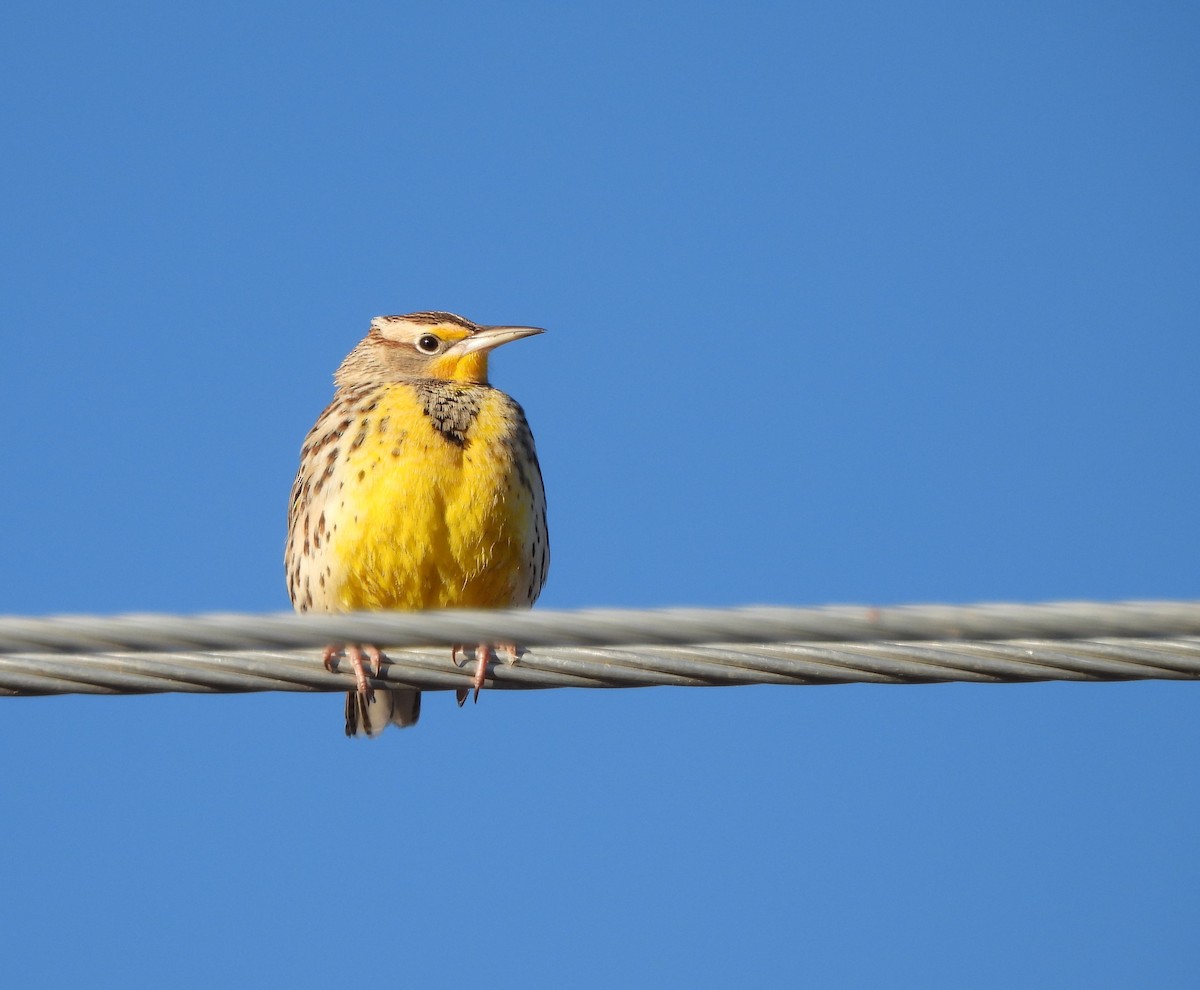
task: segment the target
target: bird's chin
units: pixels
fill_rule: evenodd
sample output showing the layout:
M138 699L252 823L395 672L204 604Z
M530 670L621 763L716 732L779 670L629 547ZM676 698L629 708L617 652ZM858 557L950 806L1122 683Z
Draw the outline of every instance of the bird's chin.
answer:
M430 369L434 377L457 381L484 384L488 379L488 352L469 352L461 355L450 352L431 364Z

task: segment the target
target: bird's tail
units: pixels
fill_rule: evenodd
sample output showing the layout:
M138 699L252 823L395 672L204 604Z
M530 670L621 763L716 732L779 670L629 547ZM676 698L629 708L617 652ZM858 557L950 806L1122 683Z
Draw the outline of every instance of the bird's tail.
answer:
M364 735L371 737L379 734L391 723L403 728L416 724L420 714L421 694L419 690L409 688L376 690L369 701L357 691L348 692L345 707L345 730L347 736Z

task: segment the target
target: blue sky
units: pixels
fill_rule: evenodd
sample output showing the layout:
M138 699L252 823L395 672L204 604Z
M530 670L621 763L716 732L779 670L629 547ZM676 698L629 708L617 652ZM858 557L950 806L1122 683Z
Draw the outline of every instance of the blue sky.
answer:
M526 406L547 478L553 563L542 605L572 607L1200 597L1196 516L1200 263L1200 17L1184 4L288 4L7 4L1 13L0 408L6 428L0 613L286 609L281 559L287 497L301 438L331 394L330 374L375 315L431 308L550 329L497 355L492 378ZM1192 684L775 688L487 693L474 708L431 694L420 727L368 743L343 739L338 695L0 700L1 974L13 985L67 986L442 985L1191 986L1198 964L1200 695Z

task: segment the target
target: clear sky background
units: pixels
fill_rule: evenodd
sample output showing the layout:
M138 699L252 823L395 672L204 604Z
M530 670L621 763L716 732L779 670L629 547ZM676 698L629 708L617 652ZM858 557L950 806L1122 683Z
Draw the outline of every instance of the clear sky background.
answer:
M433 308L551 330L497 355L492 379L526 406L547 478L553 563L541 605L559 607L1199 598L1200 13L1174 3L606 3L5 4L0 12L0 412L4 428L0 613L286 610L281 558L288 495L301 439L331 394L331 373L375 315ZM0 699L0 978L7 986L602 986L1192 987L1200 961L1200 685L1142 684L490 692L460 712L449 694L429 695L420 727L369 742L344 739L339 695Z

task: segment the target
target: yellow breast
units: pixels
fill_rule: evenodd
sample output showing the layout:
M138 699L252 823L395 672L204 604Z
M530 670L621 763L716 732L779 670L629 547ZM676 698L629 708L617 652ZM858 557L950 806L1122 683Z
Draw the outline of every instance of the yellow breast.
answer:
M431 396L408 384L392 384L369 393L342 437L325 509L327 594L343 609L483 608L533 604L545 576L545 502L531 437L519 407L508 396L490 387L448 384L438 394L431 412Z

